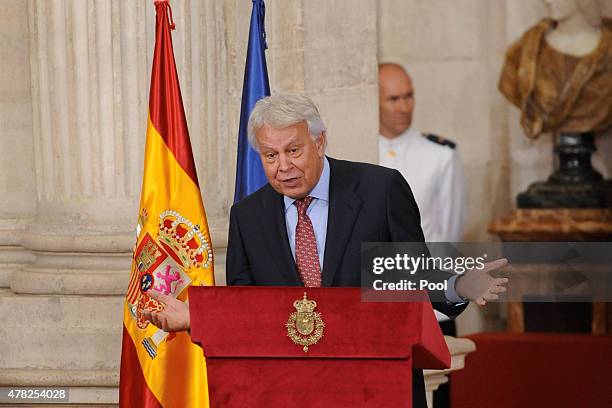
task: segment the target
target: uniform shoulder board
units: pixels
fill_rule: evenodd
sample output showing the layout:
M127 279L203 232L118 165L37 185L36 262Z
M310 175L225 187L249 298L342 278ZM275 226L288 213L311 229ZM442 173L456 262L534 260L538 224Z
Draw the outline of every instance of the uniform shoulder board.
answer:
M450 140L434 134L424 134L425 137L429 140L433 142L441 145L451 147L449 148L455 149L456 147L456 143Z

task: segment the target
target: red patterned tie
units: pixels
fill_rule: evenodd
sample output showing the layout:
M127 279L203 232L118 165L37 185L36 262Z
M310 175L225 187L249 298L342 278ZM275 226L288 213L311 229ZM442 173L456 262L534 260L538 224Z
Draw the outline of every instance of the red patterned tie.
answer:
M298 213L298 220L296 228L295 241L295 245L296 265L304 286L309 287L321 287L321 273L316 240L312 223L306 212L313 198L309 196L304 198L296 200L295 203Z

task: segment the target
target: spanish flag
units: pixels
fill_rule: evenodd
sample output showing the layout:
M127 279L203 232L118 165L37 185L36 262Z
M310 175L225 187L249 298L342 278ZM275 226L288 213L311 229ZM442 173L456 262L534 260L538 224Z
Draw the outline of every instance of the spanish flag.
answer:
M154 290L187 302L187 288L191 285L214 285L212 247L190 142L174 56L170 29L175 29L168 0L155 2L156 14L156 32L149 101L149 116L146 139L144 170L137 229L137 241L134 251L130 279L124 307L123 334L120 379L120 407L208 407L208 395L206 369L202 349L191 342L188 332L167 333L151 324L140 315L139 309L158 311L164 306L148 296L146 291Z

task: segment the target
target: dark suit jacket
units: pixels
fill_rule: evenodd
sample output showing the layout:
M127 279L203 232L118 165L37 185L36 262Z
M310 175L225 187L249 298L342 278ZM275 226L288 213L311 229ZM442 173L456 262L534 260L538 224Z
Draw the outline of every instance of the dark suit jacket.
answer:
M322 275L322 286L348 286L359 287L361 283L361 242L423 242L424 238L420 223L419 211L409 186L398 171L374 165L332 159L328 157L330 169L329 212ZM283 196L276 192L269 184L234 205L231 210L226 269L227 285L302 286L290 248L286 228ZM415 407L424 406L424 392L416 390L423 387L422 376L419 371L415 375ZM433 304L435 308L450 316L459 314L465 306L456 307L442 302ZM441 281L448 278L451 274L435 270L428 280Z
M360 286L361 257L361 242L423 242L424 238L420 223L419 210L407 182L398 171L375 165L337 160L328 157L330 168L329 212L322 275L322 286ZM289 244L286 229L283 197L268 184L231 208L227 258L227 285L298 286L302 285ZM435 308L452 317L462 311L463 307L453 307L442 302L433 304ZM452 275L441 271L432 271L426 279L439 282Z

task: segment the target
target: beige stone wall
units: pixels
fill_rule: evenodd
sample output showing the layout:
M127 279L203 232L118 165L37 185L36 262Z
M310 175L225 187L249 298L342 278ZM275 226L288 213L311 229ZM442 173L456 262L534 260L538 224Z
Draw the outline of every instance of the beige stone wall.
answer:
M289 3L272 1L266 3L266 27L268 38L267 60L272 93L301 92L308 94L319 106L323 118L328 128L328 153L334 157L371 162L376 162L376 141L369 138L370 133L377 130L376 3L368 0L350 0L328 1L319 0L315 1L297 1ZM235 7L228 15L227 21L229 65L229 83L231 99L229 118L230 134L237 134L237 130L241 91L244 72L244 56L251 8ZM235 152L235 136L230 151ZM239 0L236 4L244 4Z

